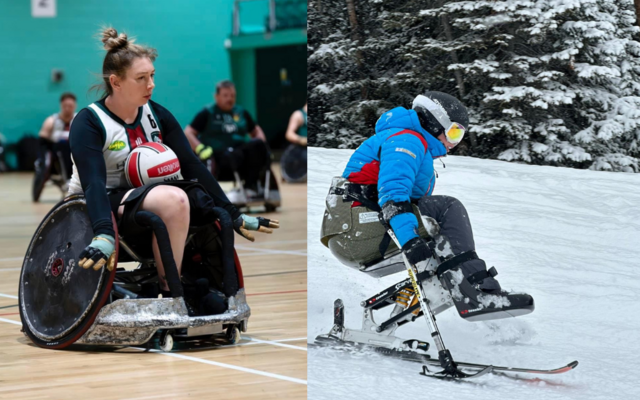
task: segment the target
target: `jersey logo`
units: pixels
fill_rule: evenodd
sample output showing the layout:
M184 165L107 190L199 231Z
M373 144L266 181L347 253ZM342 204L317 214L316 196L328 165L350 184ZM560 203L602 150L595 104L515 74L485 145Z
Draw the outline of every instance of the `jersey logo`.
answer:
M108 150L113 151L119 151L125 148L126 146L126 144L122 141L120 140L116 140L109 145Z
M234 114L233 118L235 122L238 122L240 119L239 115L235 114Z
M235 133L238 129L237 125L233 124L226 124L222 126L225 132L226 130L226 133L231 134Z
M131 146L131 150L134 150L138 146L148 141L140 125L135 128L136 129L126 128L126 130L129 138L129 142Z
M161 132L159 131L155 131L150 134L152 141L156 143L162 143L162 139Z

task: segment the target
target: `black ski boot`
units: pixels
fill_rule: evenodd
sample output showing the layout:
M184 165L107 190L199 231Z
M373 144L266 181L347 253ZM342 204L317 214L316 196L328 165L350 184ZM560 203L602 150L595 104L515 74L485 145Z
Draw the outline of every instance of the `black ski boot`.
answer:
M439 274L442 285L451 293L453 301L459 314L463 318L471 322L515 317L532 313L535 307L534 300L530 295L522 293L510 293L502 290L497 280L494 278L497 274L495 267L468 275L463 272L464 268L457 267L445 270Z

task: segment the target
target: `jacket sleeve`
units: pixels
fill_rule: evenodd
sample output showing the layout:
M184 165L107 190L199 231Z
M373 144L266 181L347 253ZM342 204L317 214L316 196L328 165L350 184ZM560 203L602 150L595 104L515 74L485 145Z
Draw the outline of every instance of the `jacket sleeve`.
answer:
M379 205L384 209L388 202L398 203L410 202L410 196L421 165L424 159L426 150L422 141L412 134L400 134L389 137L382 145L380 149L380 168L378 182ZM413 213L405 212L392 217L389 222L401 246L413 238L418 237L418 221Z

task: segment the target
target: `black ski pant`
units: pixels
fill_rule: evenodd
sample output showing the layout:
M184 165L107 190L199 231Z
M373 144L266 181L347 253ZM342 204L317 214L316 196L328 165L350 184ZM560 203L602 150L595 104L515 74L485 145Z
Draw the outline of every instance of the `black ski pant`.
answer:
M435 238L437 252L442 256L453 255L457 255L467 251L475 251L475 246L470 219L464 205L455 197L438 195L440 196L425 196L420 199L418 204L421 214L434 219L439 226L439 233ZM486 265L484 261L480 259L476 259L463 263L460 267L466 278L477 272L486 270ZM481 284L481 288L491 290L500 290L499 283L493 278L485 278Z

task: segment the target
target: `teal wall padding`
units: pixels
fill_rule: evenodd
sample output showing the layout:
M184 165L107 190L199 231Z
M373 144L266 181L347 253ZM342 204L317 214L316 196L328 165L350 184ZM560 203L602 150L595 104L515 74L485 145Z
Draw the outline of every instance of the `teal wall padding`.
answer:
M255 53L254 49L246 49L244 50L230 52L232 71L232 78L235 83L237 92L237 98L243 100L238 102L244 106L254 118L260 119L267 116L263 116L259 115L256 105L256 75L255 71L256 65Z

